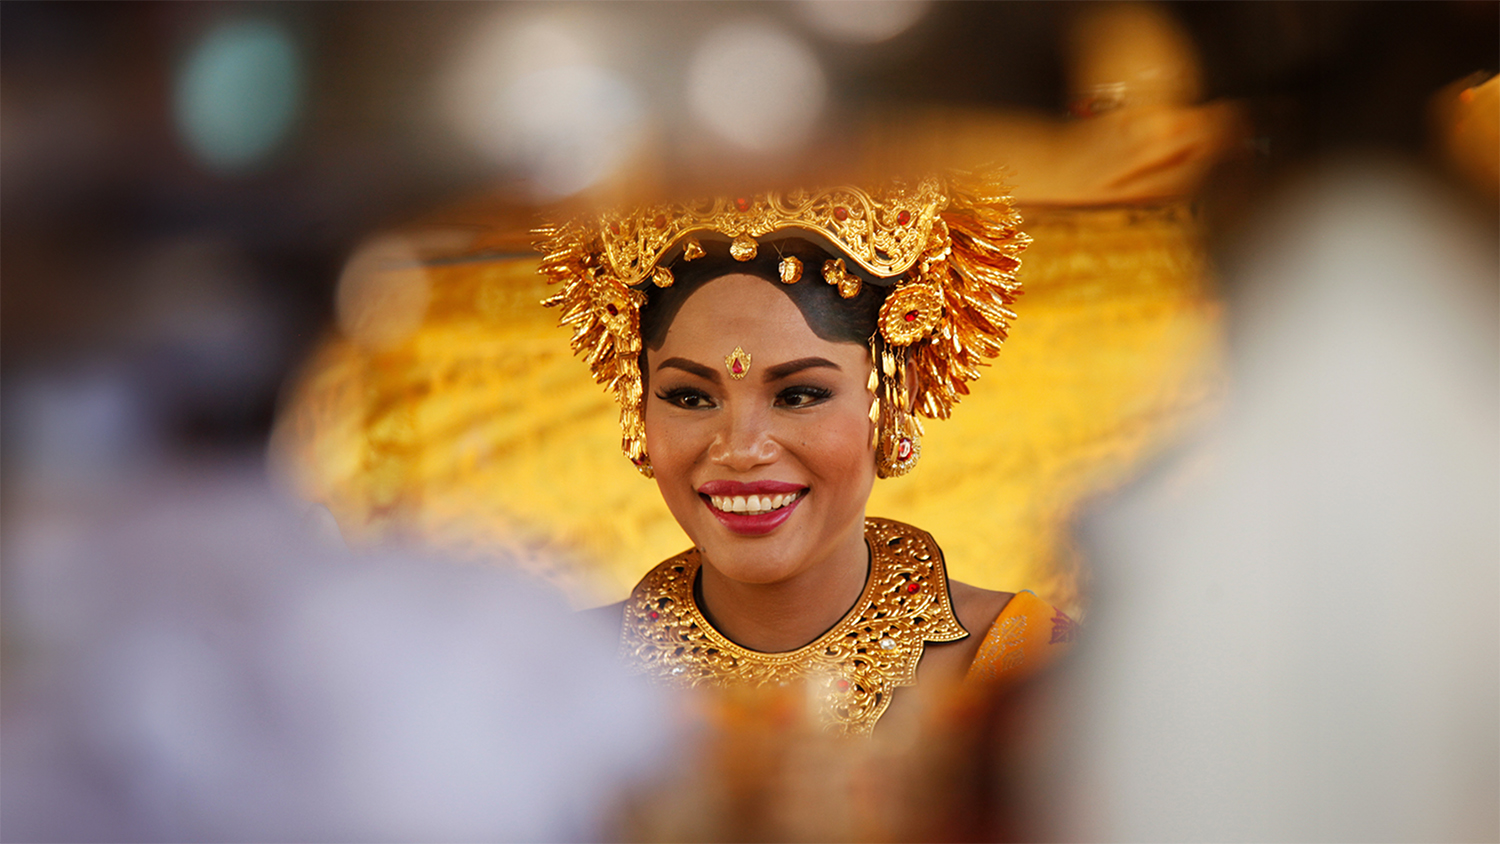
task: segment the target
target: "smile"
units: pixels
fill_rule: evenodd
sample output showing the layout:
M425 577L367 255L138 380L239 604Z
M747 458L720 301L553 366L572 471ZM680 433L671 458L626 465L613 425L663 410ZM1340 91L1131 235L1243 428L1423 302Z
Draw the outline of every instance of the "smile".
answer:
M754 515L760 515L784 508L799 499L806 490L794 493L741 496L708 496L709 502L714 508L727 513Z
M798 484L775 481L762 481L747 483L723 480L716 480L703 484L697 491L701 500L721 524L733 533L745 536L758 536L770 533L786 521L809 492L809 488Z

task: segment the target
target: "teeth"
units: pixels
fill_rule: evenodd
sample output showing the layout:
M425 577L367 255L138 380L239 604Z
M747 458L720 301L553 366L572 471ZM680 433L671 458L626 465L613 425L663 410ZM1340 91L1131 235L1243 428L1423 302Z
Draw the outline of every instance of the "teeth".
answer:
M800 497L800 493L789 493L787 494L739 496L710 496L710 501L715 508L724 512L758 515L780 509L794 502Z

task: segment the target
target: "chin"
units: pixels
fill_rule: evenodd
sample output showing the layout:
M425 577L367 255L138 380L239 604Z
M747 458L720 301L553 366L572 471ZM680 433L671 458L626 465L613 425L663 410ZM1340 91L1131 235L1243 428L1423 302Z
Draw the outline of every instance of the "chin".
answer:
M770 537L748 538L732 537L727 540L713 541L698 546L703 552L705 565L712 566L718 573L731 580L745 584L768 585L786 580L797 574L803 557Z

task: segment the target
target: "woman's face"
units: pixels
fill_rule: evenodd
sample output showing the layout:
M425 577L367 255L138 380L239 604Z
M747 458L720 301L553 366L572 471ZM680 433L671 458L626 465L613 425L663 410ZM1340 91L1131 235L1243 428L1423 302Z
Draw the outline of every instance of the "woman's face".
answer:
M666 504L711 566L730 579L748 583L775 583L791 578L854 543L862 542L864 510L874 480L873 426L868 416L873 396L866 388L872 361L864 344L831 342L815 335L793 302L764 279L732 274L707 283L684 302L659 349L647 351L648 384L645 419L648 454ZM751 357L743 378L733 378L726 358L738 347Z

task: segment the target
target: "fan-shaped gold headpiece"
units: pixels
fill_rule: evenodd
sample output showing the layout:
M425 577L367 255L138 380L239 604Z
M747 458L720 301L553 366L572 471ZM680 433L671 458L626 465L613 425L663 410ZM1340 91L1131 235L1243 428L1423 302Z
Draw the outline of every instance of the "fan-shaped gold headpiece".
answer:
M645 302L644 285L670 286L674 280L666 264L672 259L692 260L703 254L698 237L730 238L730 254L740 261L754 258L760 238L777 233L805 233L826 241L883 286L894 285L880 310L878 336L870 338L878 367L890 384L905 384L904 369L911 368L911 388L891 387L872 409L872 419L910 418L910 410L934 418L947 418L984 361L998 353L1014 314L1009 308L1019 293L1019 255L1029 243L1007 193L994 175L965 173L923 179L916 183L891 182L872 190L848 187L724 198L698 203L663 204L584 217L539 228L540 271L563 288L543 303L562 310L561 323L573 329L572 345L620 403L624 454L649 477L642 412L640 309ZM857 294L860 281L836 258L821 268L825 282L836 285L846 298ZM904 443L881 474L902 474L916 461ZM783 266L782 280L796 283L803 274L800 265Z

